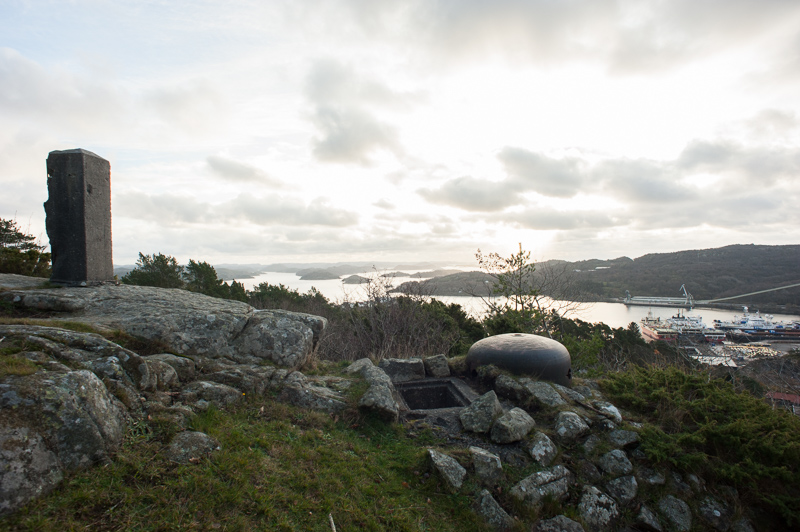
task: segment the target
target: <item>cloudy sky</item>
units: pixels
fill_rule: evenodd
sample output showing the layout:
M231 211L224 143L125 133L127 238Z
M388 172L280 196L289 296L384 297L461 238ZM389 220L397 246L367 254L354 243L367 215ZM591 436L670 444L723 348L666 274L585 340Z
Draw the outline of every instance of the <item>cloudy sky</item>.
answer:
M520 242L539 259L609 258L746 243L800 244L800 3L795 0L381 0L163 0L0 0L0 218L12 218L47 242L42 204L47 199L45 160L49 151L81 147L111 162L114 263L133 263L139 251L214 262L393 260L450 260L470 264L477 248L510 254Z

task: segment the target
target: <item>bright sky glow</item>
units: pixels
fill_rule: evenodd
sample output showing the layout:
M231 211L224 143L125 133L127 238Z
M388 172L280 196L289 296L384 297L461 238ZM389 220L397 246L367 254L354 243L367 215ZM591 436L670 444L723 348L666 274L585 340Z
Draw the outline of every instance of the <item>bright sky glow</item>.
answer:
M520 242L539 259L610 258L736 244L798 244L800 234L800 3L777 0L618 0L469 0L391 0L226 1L134 0L6 1L0 7L0 217L13 219L47 243L42 204L47 198L45 160L49 151L84 147L111 161L114 263L132 264L141 250L218 263L448 260L471 265L476 248L509 254Z

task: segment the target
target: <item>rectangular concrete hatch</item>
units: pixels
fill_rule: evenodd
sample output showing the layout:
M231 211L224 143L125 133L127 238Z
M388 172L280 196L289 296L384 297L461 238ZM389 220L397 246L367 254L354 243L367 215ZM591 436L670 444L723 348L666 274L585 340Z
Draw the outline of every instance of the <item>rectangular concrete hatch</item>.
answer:
M426 410L463 407L468 406L477 395L464 383L458 379L451 378L447 379L429 379L396 383L395 386L406 404L408 410Z

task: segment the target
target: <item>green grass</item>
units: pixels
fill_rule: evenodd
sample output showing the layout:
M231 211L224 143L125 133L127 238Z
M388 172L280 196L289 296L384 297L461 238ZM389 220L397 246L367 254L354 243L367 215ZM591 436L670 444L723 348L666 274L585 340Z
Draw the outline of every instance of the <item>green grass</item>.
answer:
M796 527L800 522L800 477L795 473L800 460L800 418L782 409L772 409L766 402L747 393L737 392L731 384L702 372L687 372L671 367L666 369L638 368L615 374L609 374L603 382L603 392L615 403L642 417L647 423L641 433L643 449L654 463L669 464L684 472L697 474L711 483L737 487L744 503L761 510L766 521L780 516L783 523L773 523L775 528Z
M487 529L470 509L473 485L456 495L447 493L436 474L430 474L425 447L437 443L427 432L411 440L401 427L350 414L335 419L326 414L299 409L267 400L245 402L229 412L211 410L193 419L193 429L203 431L219 440L223 449L200 463L186 466L171 463L162 458L166 437L141 426L131 435L112 463L68 476L56 491L34 502L0 524L0 528L15 530L175 530L182 529L331 531L327 514L331 514L338 530L478 531Z

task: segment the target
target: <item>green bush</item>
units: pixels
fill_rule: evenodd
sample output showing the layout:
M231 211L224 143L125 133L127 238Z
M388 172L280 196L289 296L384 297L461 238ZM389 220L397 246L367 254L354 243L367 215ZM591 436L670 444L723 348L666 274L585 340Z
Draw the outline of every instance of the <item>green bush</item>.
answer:
M625 372L609 374L603 382L603 390L612 401L650 421L642 435L642 448L655 462L668 463L682 470L699 474L710 481L736 486L745 501L780 515L788 527L800 525L800 477L795 473L800 460L800 419L781 409L773 410L767 403L747 393L737 392L729 382L713 378L706 372L686 372L676 367L658 368L635 367Z

